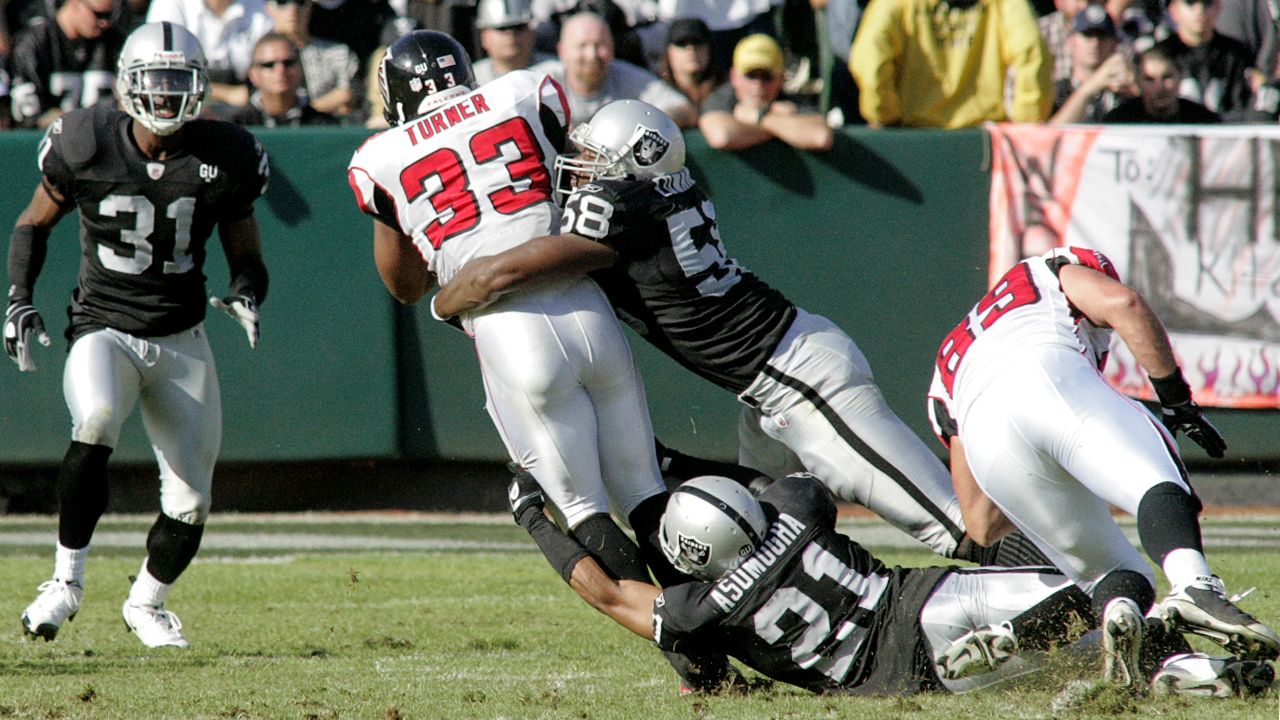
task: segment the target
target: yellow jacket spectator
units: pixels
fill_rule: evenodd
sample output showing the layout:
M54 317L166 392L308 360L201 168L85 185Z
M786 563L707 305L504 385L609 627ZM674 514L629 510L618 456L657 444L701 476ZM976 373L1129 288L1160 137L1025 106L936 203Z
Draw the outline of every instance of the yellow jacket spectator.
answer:
M852 46L850 69L860 89L860 109L868 123L875 126L962 128L990 121L1040 122L1048 117L1053 101L1051 78L1052 65L1029 0L871 0L865 10ZM1006 76L1012 71L1012 98L1006 107Z

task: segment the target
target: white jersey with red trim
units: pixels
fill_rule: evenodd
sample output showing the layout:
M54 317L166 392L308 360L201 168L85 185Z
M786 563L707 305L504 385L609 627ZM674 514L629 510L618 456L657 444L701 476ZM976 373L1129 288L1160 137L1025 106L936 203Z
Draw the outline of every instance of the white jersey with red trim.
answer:
M442 285L473 257L496 254L538 236L552 234L558 229L560 212L553 199L554 161L564 145L569 119L567 102L560 86L550 76L524 71L513 71L466 94L456 96L413 120L379 133L357 149L348 167L348 179L361 210L409 237Z
M1113 263L1099 251L1076 247L1063 247L1022 261L1005 273L944 339L939 349L929 395L929 415L935 431L946 445L962 423L966 408L991 382L1001 377L1022 351L1049 344L1064 345L1081 354L1100 370L1104 367L1113 331L1092 325L1070 302L1061 288L1057 273L1063 265L1073 264L1091 268L1118 280Z

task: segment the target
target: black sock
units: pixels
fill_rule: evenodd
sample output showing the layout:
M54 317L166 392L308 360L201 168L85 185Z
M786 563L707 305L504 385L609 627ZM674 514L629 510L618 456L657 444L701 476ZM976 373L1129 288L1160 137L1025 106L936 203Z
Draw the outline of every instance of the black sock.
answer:
M1093 594L1092 605L1095 616L1100 619L1108 603L1114 598L1125 597L1134 600L1138 607L1139 613L1145 614L1151 607L1155 598L1154 589L1145 576L1133 570L1115 570L1105 576L1098 584Z
M80 549L88 546L98 523L108 504L109 488L107 478L107 464L113 448L100 445L92 445L73 441L66 452L60 467L57 489L59 502L59 544L70 549Z
M147 570L157 580L166 584L172 584L187 567L198 551L205 525L192 525L175 520L161 513L150 530L147 540Z
M1138 533L1143 549L1158 564L1162 564L1165 557L1175 549L1192 549L1203 553L1203 548L1198 516L1202 506L1199 498L1173 483L1167 482L1158 484L1146 492L1140 502L1137 514Z

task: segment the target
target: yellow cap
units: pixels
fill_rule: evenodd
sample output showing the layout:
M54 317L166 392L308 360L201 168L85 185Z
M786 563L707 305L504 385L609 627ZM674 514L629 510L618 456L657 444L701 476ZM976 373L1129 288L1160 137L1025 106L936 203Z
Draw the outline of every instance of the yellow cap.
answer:
M733 55L733 67L738 73L745 75L754 71L765 70L774 75L782 74L784 64L782 50L776 40L766 34L759 33L745 37L736 45Z

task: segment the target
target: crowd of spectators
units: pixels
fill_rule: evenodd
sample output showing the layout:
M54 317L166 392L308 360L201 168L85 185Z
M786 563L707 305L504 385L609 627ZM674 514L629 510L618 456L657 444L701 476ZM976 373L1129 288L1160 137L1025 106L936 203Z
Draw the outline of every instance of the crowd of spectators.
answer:
M113 101L114 63L125 35L142 22L165 20L185 25L203 42L212 86L206 113L251 125L344 124L379 128L382 118L375 70L383 48L411 28L448 31L471 53L480 83L523 67L553 75L564 88L576 121L616 98L639 98L665 109L682 128L700 127L712 147L738 150L775 138L799 148L821 151L832 144L831 126L866 123L874 127L972 127L988 121L1069 123L1180 122L1276 123L1280 115L1280 49L1277 42L1280 6L1275 0L189 0L0 0L0 128L44 128L69 109Z

